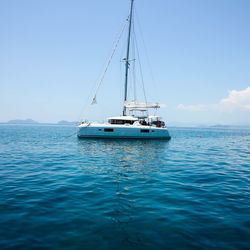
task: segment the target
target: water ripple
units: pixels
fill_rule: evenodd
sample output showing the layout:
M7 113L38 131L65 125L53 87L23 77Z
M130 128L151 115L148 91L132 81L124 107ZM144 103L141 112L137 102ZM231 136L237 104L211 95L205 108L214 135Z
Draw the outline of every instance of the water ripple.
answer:
M248 248L250 235L249 199L250 161L250 129L171 129L172 141L107 140L79 140L75 137L67 137L76 128L65 126L0 126L0 224L0 249L24 248L83 249L155 249L178 248L224 248L229 249Z

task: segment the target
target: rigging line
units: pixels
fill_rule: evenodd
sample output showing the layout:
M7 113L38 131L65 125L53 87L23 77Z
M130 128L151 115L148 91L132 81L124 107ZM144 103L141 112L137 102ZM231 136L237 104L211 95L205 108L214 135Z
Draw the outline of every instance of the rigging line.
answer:
M145 101L147 104L147 101L144 82L142 71L142 68L139 54L138 45L136 37L136 34L134 34L136 49L138 57L139 65L140 73L142 81L143 92ZM148 117L149 116L148 109L146 112Z
M139 18L137 14L136 9L134 10L137 21L140 34L142 39L142 43L145 51L147 61L150 72L151 77L154 85L156 87L156 91L158 91L157 88L155 77L151 63L149 59L149 55L145 41L144 36L142 30L142 29Z
M63 138L68 138L72 137L72 136L77 134L77 132L75 132L72 134L67 136L63 136Z
M117 43L116 43L111 56L107 64L104 72L101 79L96 91L94 96L93 100L95 99L99 89L102 83L107 71L109 66L111 62L115 52L120 41L122 35L127 24L127 21L124 25L122 30L117 41Z
M86 114L88 109L89 103L92 98L92 93L94 92L95 88L96 85L100 78L101 74L98 74L98 75L94 81L92 82L88 96L86 99L85 103L78 116L77 122L79 123L77 124L81 124L82 118L83 117L84 117L86 116L82 114ZM102 63L101 68L100 66L100 70L98 70L98 72L103 71L105 64L106 63Z
M127 26L128 20L128 18L125 23L119 36L112 53L106 66L105 70L97 87L96 91L92 100L91 104L90 104L85 116L86 118L90 110L91 105L96 103L96 97L101 85L103 81L107 71L111 62L115 52L117 48L121 38L126 26Z
M134 101L138 100L137 99L136 92L136 70L135 65L136 67L135 59L133 61L133 79L134 95ZM132 40L133 50L133 58L135 58L135 38L134 39L135 35L134 37L135 31L135 26L133 21L132 25L133 37L132 35L133 42Z
M147 102L146 94L145 89L143 76L142 72L142 68L139 54L138 45L136 37L136 35L134 34L136 46L136 49L139 63L140 73L142 81L143 91L145 102Z

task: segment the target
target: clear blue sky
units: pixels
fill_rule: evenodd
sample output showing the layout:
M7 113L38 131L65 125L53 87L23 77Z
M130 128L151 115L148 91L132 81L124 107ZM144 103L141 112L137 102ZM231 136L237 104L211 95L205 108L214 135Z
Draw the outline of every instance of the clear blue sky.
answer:
M78 120L82 118L83 112L106 64L118 35L128 14L129 0L94 0L90 1L80 0L45 0L41 1L25 0L1 0L0 8L0 122L16 119L30 118L42 122L55 122L59 120ZM218 123L233 124L250 124L250 78L250 0L155 0L135 0L136 15L142 29L148 55L153 73L153 81L146 62L141 64L146 72L144 78L149 101L155 101L168 105L159 112L169 122L214 124ZM123 92L123 65L120 67L120 59L125 55L124 51L125 37L124 37L97 97L97 102L88 119L104 120L106 116L120 115Z

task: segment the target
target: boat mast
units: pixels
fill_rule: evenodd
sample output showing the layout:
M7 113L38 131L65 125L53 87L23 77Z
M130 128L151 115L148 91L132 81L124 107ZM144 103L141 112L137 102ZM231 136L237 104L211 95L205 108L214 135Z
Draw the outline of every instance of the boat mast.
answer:
M129 28L128 33L127 50L126 60L125 69L125 83L124 100L124 104L127 100L127 89L128 77L129 61L130 44L131 31L132 21L133 8L133 4L134 0L131 0L130 12L129 17ZM123 116L126 116L126 109L125 104L123 110Z

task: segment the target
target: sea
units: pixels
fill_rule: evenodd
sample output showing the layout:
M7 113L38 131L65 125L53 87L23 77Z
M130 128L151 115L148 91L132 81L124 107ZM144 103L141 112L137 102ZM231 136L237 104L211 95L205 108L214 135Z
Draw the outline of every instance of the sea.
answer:
M157 140L121 140L99 139L77 139L75 127L51 125L46 126L32 125L0 125L0 249L250 249L250 129L236 128L169 128L171 141Z

